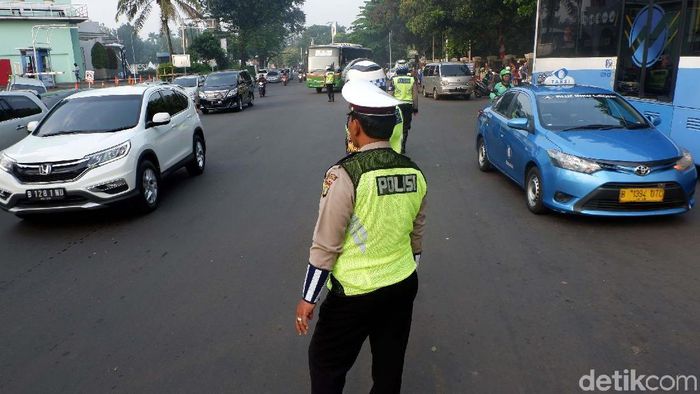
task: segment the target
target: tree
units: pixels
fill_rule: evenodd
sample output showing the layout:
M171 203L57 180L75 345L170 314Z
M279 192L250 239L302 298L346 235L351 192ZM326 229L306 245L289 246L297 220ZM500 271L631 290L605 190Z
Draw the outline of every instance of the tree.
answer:
M118 0L116 19L123 15L133 24L136 32L140 31L152 11L154 4L158 6L160 10L161 29L167 40L168 48L170 55L174 53L170 29L168 24L172 21L180 21L183 15L189 18L200 18L202 7L201 0Z
M238 54L242 65L252 56L258 55L263 62L271 55L279 52L284 46L285 39L290 35L297 33L302 30L305 19L305 14L300 8L305 0L284 0L252 1L209 0L209 9L213 17L217 18L233 32L237 34Z
M197 59L205 61L215 60L220 69L227 67L227 60L226 55L220 45L220 41L210 32L204 32L204 33L196 37L192 42L189 47L190 54L194 56Z
M103 69L107 68L108 62L108 57L106 48L100 43L96 42L92 48L91 52L92 64L95 69Z

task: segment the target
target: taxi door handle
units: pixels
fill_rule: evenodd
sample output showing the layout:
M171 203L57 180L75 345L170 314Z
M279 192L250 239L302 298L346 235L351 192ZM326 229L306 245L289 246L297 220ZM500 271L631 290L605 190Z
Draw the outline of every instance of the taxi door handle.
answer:
M23 125L18 125L16 128L16 130L21 130L25 128L27 126Z

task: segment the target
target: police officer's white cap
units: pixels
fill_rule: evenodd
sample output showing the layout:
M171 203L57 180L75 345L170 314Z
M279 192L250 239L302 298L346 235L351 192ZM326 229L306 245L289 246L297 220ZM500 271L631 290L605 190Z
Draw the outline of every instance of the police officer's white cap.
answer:
M364 108L369 109L393 109L402 102L385 92L371 82L363 80L352 80L345 84L342 90L342 97L358 112L362 112L360 109Z

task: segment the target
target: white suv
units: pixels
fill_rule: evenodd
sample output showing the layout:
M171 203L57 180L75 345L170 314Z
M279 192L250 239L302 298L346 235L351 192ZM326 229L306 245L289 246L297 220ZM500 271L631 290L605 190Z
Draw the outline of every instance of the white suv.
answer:
M174 86L154 85L102 89L77 93L59 102L40 123L32 122L28 124L29 136L0 153L0 208L22 217L37 213L99 208L132 197L142 212L152 211L157 207L160 197L160 181L165 175L185 166L191 175L199 175L204 171L206 147L203 129L193 102L182 89Z

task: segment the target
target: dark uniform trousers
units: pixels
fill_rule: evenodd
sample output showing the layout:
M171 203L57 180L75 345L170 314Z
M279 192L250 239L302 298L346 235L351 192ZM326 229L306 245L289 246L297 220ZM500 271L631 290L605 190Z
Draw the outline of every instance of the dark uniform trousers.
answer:
M334 85L332 84L327 84L325 85L327 90L328 96L329 101L334 102Z
M403 119L403 136L402 141L401 152L403 155L406 151L406 144L409 130L411 129L412 118L413 112L413 103L403 103L398 105L402 115Z
M319 319L309 347L309 359L312 390L313 394L342 393L347 373L354 363L366 338L369 337L372 355L372 375L374 384L370 392L375 394L400 393L405 352L408 341L412 318L413 304L417 293L418 283L417 273L415 271L410 277L400 282L365 295L353 296L344 296L330 292L320 308Z

